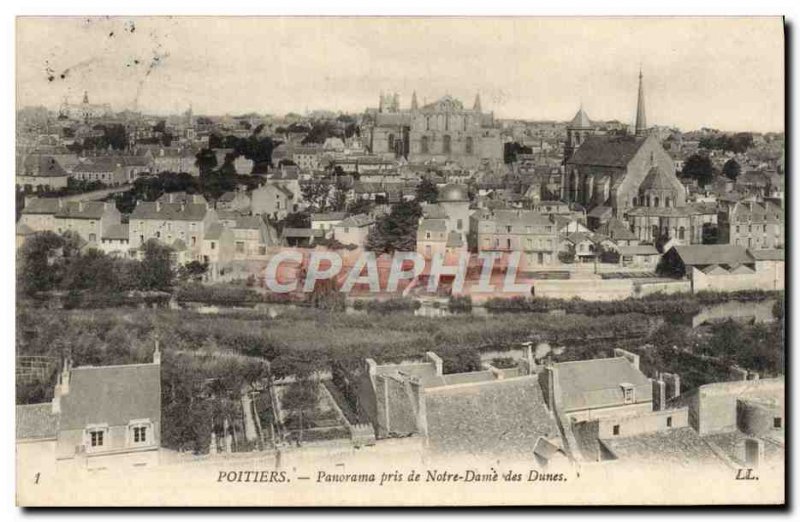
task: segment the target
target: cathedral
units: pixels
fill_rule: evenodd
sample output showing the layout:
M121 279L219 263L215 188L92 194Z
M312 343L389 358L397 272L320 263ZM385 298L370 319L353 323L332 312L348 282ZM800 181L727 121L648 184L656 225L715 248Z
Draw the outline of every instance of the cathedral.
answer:
M625 220L640 241L655 242L668 237L684 244L699 242L701 227L695 225L691 208L686 206L686 190L677 177L673 160L654 134L649 133L646 121L643 76L640 71L635 134L599 134L582 107L568 125L565 147L565 167L562 174L561 191L562 200L579 204L586 208L590 216L612 216Z
M503 163L503 144L499 127L495 125L493 113L483 113L479 94L475 100L472 109L465 108L461 101L447 95L432 103L420 106L414 92L409 110L400 110L399 95L381 95L378 111L374 113L368 132L371 153L406 159L411 162L435 161L439 162L454 161L466 167L473 167L485 162Z

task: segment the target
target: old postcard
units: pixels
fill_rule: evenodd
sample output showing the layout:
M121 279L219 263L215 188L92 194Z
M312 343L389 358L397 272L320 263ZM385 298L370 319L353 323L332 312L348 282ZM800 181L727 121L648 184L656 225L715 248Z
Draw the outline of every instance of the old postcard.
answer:
M16 28L16 499L20 506L352 506L784 504L785 500L785 247L784 20L771 18L87 17L17 17Z

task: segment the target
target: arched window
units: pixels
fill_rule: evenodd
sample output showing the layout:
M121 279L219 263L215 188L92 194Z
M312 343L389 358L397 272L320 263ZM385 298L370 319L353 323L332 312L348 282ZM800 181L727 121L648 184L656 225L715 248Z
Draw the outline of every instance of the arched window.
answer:
M442 153L447 154L451 153L451 137L448 135L444 135L443 138Z
M685 238L685 227L681 226L678 231L678 238L682 240Z
M671 207L672 205L672 201L670 197L666 197L665 200L665 206L667 207Z
M658 225L653 225L652 228L652 238L650 238L654 241L657 240L660 236L659 228Z
M660 198L656 197L654 199L654 207L658 207L659 205L659 199Z
M631 206L636 207L638 203L637 197L633 197L632 201Z
M428 136L423 136L421 140L421 153L425 154L429 152L429 140Z
M650 196L646 196L646 206L649 207L651 206L651 203Z
M395 135L391 133L388 136L388 147L389 151L394 151L395 145Z
M472 137L467 137L466 139L465 152L470 155L473 154L473 150L474 146Z

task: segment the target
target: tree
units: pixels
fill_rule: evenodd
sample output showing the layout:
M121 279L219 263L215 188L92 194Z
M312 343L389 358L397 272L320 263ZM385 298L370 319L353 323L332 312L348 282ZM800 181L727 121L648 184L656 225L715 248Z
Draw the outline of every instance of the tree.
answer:
M331 185L327 182L319 181L321 182L313 182L304 184L301 188L302 195L304 200L309 203L310 207L318 212L323 212L327 210L331 193Z
M199 169L200 175L208 174L217 167L217 157L213 150L205 148L197 153L196 158L196 165Z
M575 255L576 257L575 246L571 243L567 243L567 249L558 253L558 257L559 261L563 263L570 264L575 262Z
M432 203L436 202L438 198L438 189L435 183L428 178L424 178L416 187L416 200L421 203L423 202Z
M62 273L60 264L57 260L58 251L63 249L65 243L64 238L48 231L37 234L27 239L20 251L18 269L18 288L28 295L32 295L38 292L53 290L60 284Z
M682 172L682 176L697 180L700 187L704 187L713 180L713 170L710 158L704 154L694 154L686 160Z
M741 172L741 167L738 162L734 159L729 159L724 165L722 171L724 175L730 179L735 181Z
M393 206L389 214L379 218L367 237L367 249L378 253L400 251L410 252L416 250L416 233L421 213L421 207L417 201L403 201Z
M172 266L171 255L172 249L159 243L157 240L151 239L146 242L143 247L144 251L144 257L140 269L140 287L144 290L158 290L167 291L171 289L175 275Z
M208 269L208 264L194 260L188 263L187 263L181 267L181 276L186 279L195 281L199 281L204 276Z

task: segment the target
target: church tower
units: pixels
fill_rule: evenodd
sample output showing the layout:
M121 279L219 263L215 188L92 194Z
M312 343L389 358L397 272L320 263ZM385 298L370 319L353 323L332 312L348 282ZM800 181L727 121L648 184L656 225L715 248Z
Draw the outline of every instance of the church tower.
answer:
M412 94L411 105L411 110L414 111L418 110L418 104L416 92L415 90Z
M643 136L647 134L647 126L645 108L645 103L643 83L643 75L640 67L639 82L638 93L637 110L635 128L635 132L637 136Z
M564 153L564 163L568 160L579 146L585 141L586 137L594 133L594 125L583 108L582 104L574 117L567 125L567 136Z
M478 93L477 92L473 108L473 112L474 111L479 113L482 112L480 94Z

